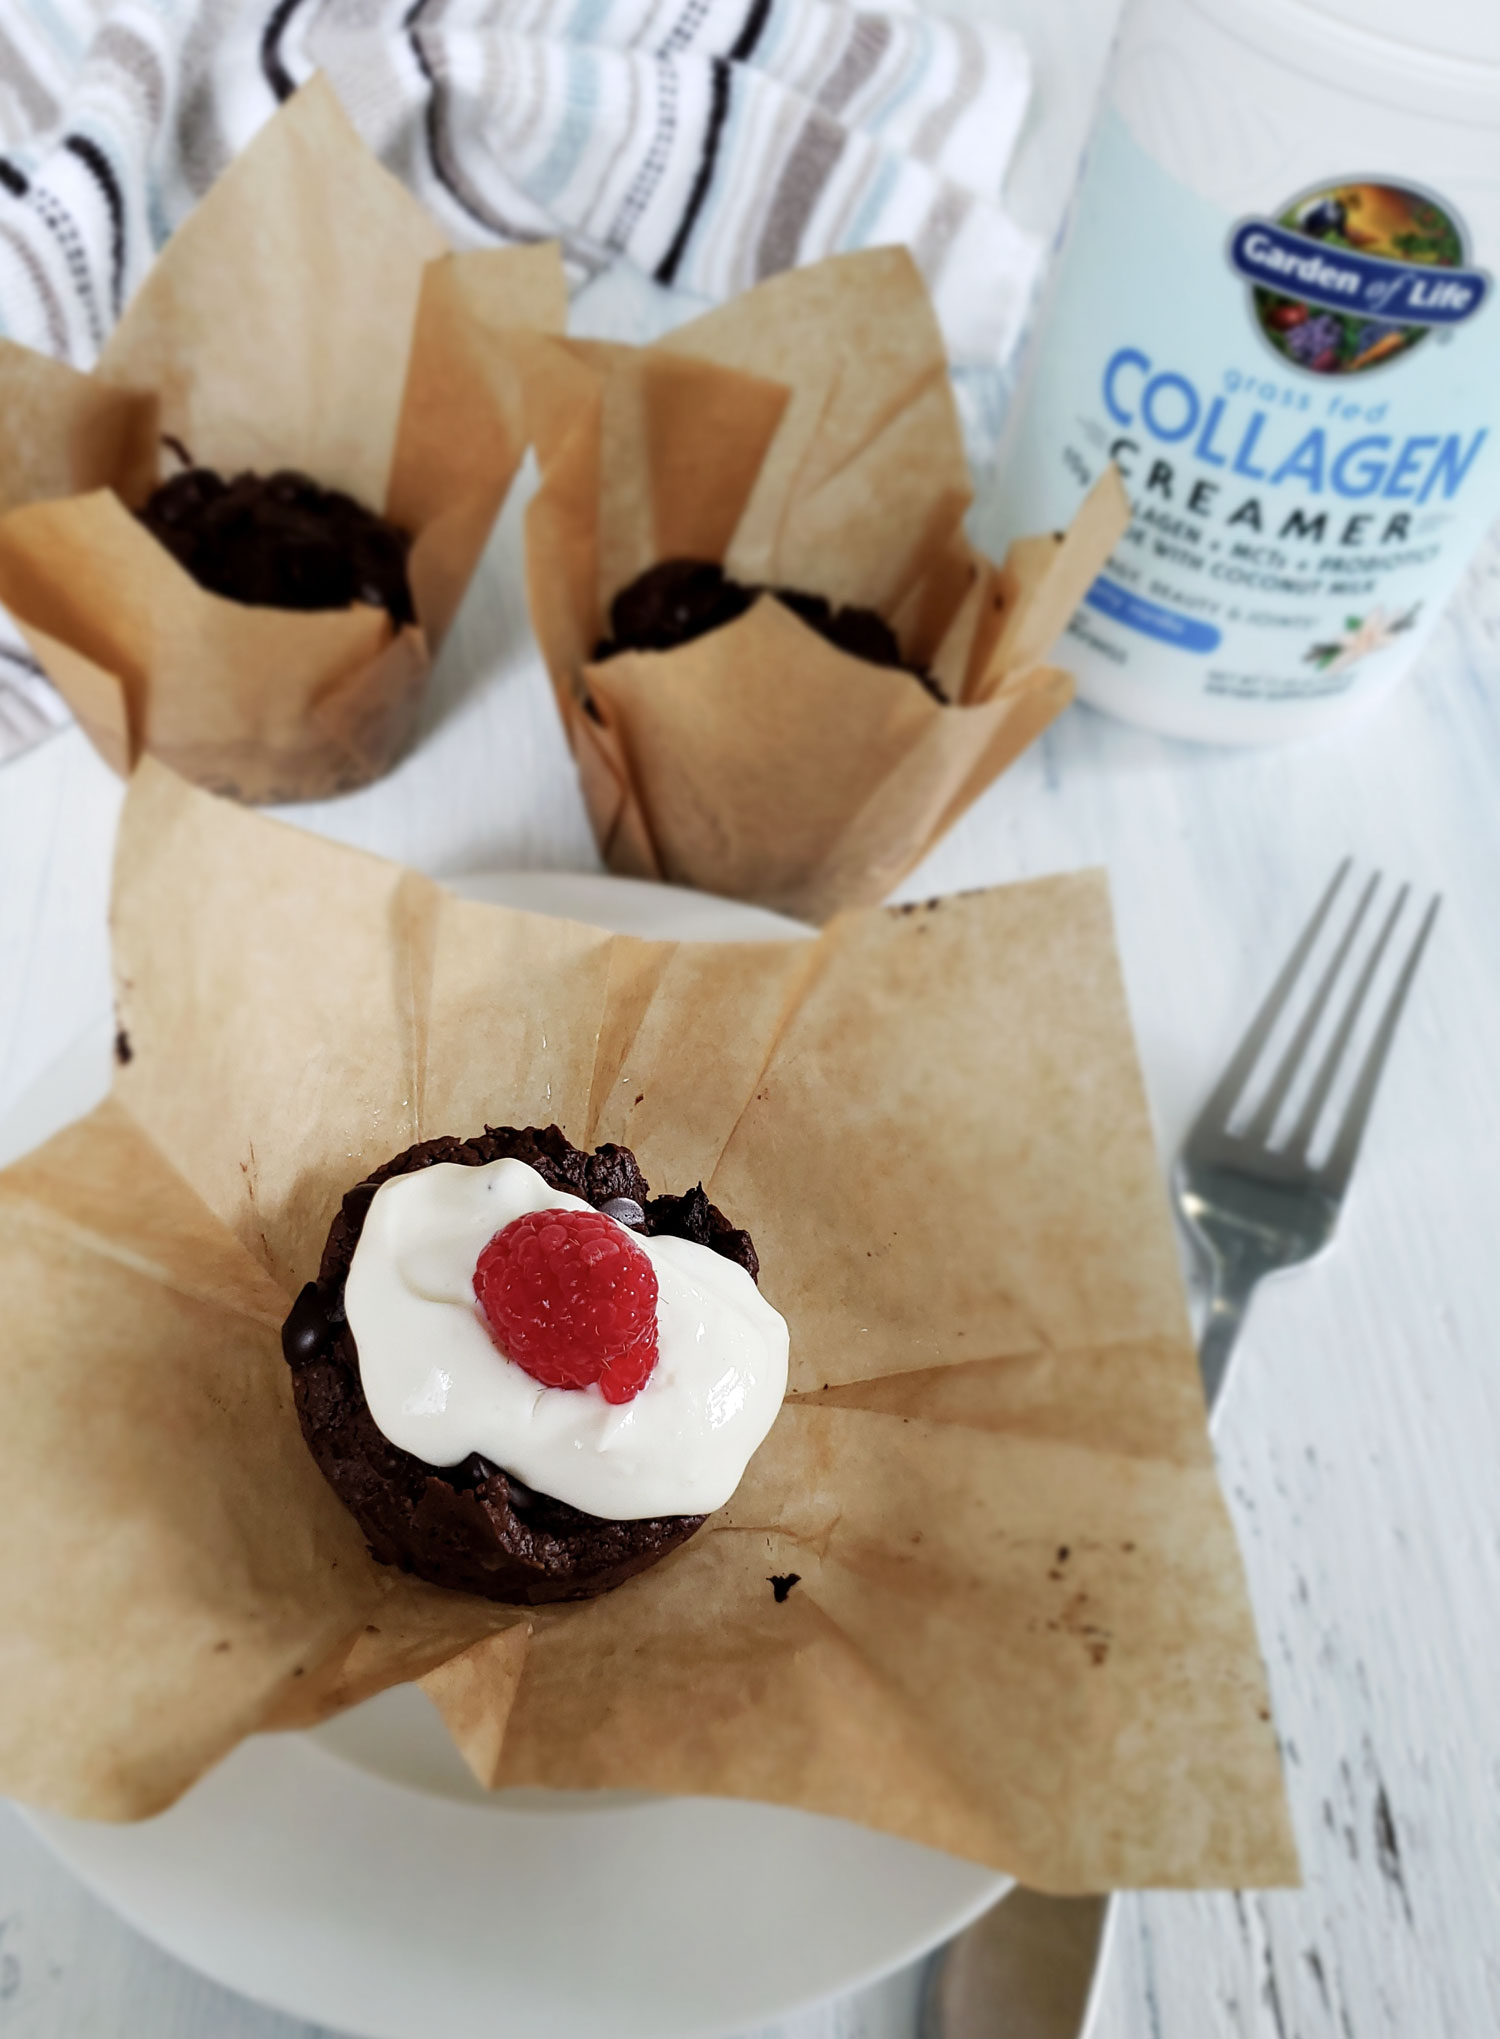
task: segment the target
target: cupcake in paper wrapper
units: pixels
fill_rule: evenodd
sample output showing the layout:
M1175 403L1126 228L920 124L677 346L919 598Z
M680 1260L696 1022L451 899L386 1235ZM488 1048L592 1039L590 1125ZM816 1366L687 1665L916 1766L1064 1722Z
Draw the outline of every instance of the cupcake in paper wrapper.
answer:
M567 304L559 255L551 248L452 254L436 224L366 150L325 83L315 79L269 122L170 241L89 375L0 342L0 597L99 751L121 773L149 751L195 782L252 802L317 798L364 784L389 769L411 737L430 664L454 615L525 447L520 400L495 333L513 327L561 329ZM135 515L182 458L225 476L299 471L406 533L410 622L369 600L318 610L252 605L202 587Z
M247 1733L308 1724L400 1680L421 1679L484 1784L741 1796L853 1819L1063 1890L1160 1883L1246 1886L1296 1875L1268 1703L1234 1534L1216 1480L1180 1279L1098 873L842 917L816 939L763 943L646 942L454 898L424 878L194 791L148 759L130 785L119 835L112 920L123 1058L109 1100L0 1176L0 1534L25 1560L0 1568L7 1674L0 1714L0 1792L86 1817L135 1818L160 1810ZM380 1565L304 1443L279 1334L349 1186L413 1141L547 1115L579 1146L628 1145L655 1188L696 1183L756 1240L762 1291L791 1328L790 1391L730 1501L651 1569L577 1605L505 1606Z
M1069 702L1072 682L1045 655L1122 530L1128 511L1118 475L1106 469L1069 532L1021 541L999 567L975 551L962 534L971 488L939 330L918 270L902 248L836 257L774 279L646 349L548 338L520 347L543 482L527 513L528 580L533 614L601 852L613 870L742 897L812 921L883 898L960 814ZM658 563L680 559L720 562L732 580L763 592L731 622L669 650L624 649L600 658L614 599ZM897 638L903 660L932 681L839 648L770 591L778 588L877 613Z

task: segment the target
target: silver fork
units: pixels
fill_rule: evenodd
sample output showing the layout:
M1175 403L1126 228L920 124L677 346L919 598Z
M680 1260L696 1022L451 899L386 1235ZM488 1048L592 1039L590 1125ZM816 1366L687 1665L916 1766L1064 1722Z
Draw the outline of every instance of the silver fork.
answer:
M1173 1175L1178 1212L1209 1255L1214 1281L1198 1354L1206 1399L1214 1407L1252 1293L1264 1276L1311 1260L1330 1244L1388 1054L1410 989L1441 903L1440 895L1430 902L1389 993L1345 1105L1320 1162L1311 1158L1333 1088L1411 889L1402 884L1354 978L1290 1131L1278 1142L1274 1131L1295 1083L1308 1064L1314 1037L1345 970L1382 878L1378 872L1367 881L1258 1104L1237 1132L1233 1117L1349 875L1350 859L1344 860L1187 1137Z
M1442 901L1435 896L1419 923L1376 1020L1355 1078L1320 1161L1312 1159L1332 1093L1411 890L1402 884L1353 978L1314 1067L1313 1040L1346 971L1382 879L1377 872L1363 887L1259 1100L1237 1127L1237 1113L1345 885L1352 861L1344 859L1187 1137L1172 1175L1176 1209L1211 1263L1212 1287L1198 1354L1206 1399L1214 1410L1253 1290L1264 1277L1313 1259L1330 1244L1397 1025ZM1057 1898L1019 1889L939 1953L928 1972L920 2039L1077 2039L1091 2021L1094 1977L1108 1902L1103 1898ZM1280 1139L1276 1129L1295 1085L1311 1066L1311 1080L1290 1130Z

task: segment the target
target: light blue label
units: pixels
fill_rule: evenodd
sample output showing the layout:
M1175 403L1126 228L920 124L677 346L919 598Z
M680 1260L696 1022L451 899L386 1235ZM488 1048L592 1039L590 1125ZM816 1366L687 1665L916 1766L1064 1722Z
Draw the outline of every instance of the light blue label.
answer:
M1500 505L1500 320L1490 277L1472 258L1463 221L1443 198L1394 179L1338 178L1296 194L1269 192L1263 215L1238 221L1177 182L1139 147L1118 115L1107 113L1090 156L1072 233L1001 481L1005 536L1065 525L1108 459L1120 466L1135 508L1131 527L1069 628L1078 656L1194 697L1285 701L1337 694L1407 657L1426 633Z

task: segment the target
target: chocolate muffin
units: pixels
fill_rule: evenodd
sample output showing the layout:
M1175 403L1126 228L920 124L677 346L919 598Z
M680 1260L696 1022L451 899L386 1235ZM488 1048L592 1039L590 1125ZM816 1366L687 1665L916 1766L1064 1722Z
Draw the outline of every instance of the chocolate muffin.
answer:
M308 611L343 609L357 602L385 608L397 628L416 620L407 574L408 535L340 491L324 488L303 473L285 469L263 477L246 471L228 480L208 467L190 466L159 486L135 515L206 590L244 604Z
M719 629L741 616L763 593L772 595L824 639L846 653L873 664L907 672L940 702L947 699L933 677L924 669L904 659L896 633L874 609L856 606L835 607L824 597L791 588L742 584L729 577L717 562L682 558L664 561L646 571L614 597L610 610L611 635L597 643L592 658L599 663L628 650L669 651Z
M435 1467L392 1444L375 1423L363 1390L355 1343L343 1309L344 1286L367 1213L382 1182L444 1162L475 1167L508 1158L526 1162L552 1188L580 1198L639 1233L684 1238L720 1253L758 1279L759 1262L748 1234L731 1226L699 1186L682 1196L652 1196L631 1150L608 1144L589 1154L573 1146L556 1125L545 1128L490 1127L474 1139L439 1138L414 1145L349 1190L328 1234L317 1281L304 1286L283 1326L282 1341L303 1434L320 1469L359 1523L375 1557L434 1583L508 1603L537 1604L595 1597L660 1560L702 1526L703 1515L620 1521L589 1515L556 1498L537 1493L476 1453L457 1466Z

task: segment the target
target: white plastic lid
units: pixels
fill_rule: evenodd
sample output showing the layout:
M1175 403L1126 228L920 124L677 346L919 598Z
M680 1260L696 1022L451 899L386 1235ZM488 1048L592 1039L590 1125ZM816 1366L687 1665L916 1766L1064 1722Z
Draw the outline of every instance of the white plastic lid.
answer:
M1300 0L1308 11L1337 21L1366 34L1425 53L1490 64L1500 64L1500 0L1420 0L1419 7L1410 0Z
M1500 0L1361 0L1183 0L1187 5L1267 56L1318 77L1334 88L1377 96L1391 106L1491 126L1500 118Z

